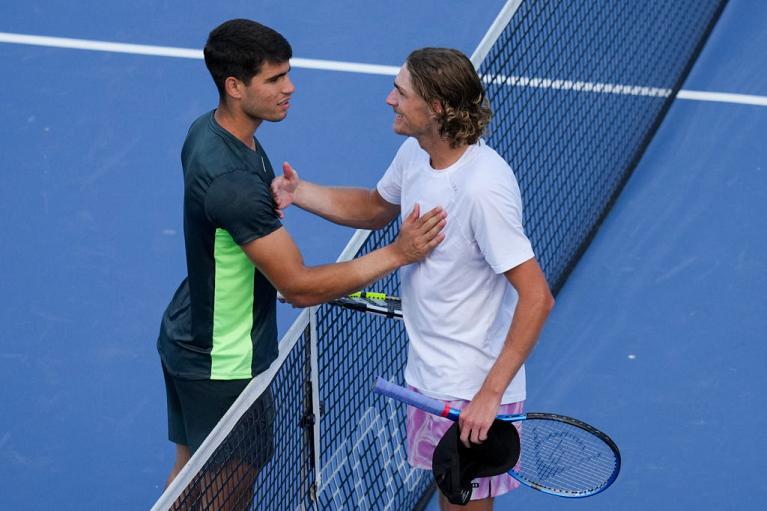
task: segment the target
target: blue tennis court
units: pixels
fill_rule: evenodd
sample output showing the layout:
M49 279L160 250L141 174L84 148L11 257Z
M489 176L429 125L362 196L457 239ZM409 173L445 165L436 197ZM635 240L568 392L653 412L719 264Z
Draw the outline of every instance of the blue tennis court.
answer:
M151 55L137 48L106 48L98 41L200 51L209 30L225 19L250 16L280 31L290 40L296 58L330 63L325 70L294 64L292 76L298 88L288 120L260 128L257 134L275 164L288 160L309 181L372 187L402 141L391 131L392 111L383 103L393 78L385 69L352 70L344 62L397 67L414 47L447 45L472 54L505 2L486 0L479 9L456 0L411 2L227 2L225 6L171 2L42 3L10 1L0 6L2 181L0 185L4 239L0 251L3 273L0 348L0 387L4 388L0 436L0 494L6 509L149 509L160 495L175 452L166 438L165 397L155 342L161 313L185 272L181 218L180 148L190 121L215 106L216 94L202 61L191 54ZM622 449L624 467L618 481L605 494L576 502L521 489L498 500L496 509L748 509L761 509L767 490L759 469L767 444L760 433L767 425L763 340L767 319L759 292L767 283L767 183L763 137L767 127L766 4L754 1L730 1L650 145L589 246L559 292L556 307L528 365L528 408L581 417L610 433ZM335 260L353 232L291 209L285 223L311 265ZM286 332L298 312L280 305L280 335Z

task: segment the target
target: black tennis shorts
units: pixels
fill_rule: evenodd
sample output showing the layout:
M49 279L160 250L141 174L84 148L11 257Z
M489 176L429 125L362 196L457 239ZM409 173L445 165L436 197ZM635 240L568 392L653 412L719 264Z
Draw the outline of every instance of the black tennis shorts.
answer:
M251 380L190 380L180 379L170 375L163 364L167 400L169 440L177 444L186 445L193 454ZM274 402L271 389L267 388L261 396L253 403L248 411L242 416L223 444L217 448L214 458L223 461L235 459L245 462L257 469L261 468L271 459L274 449L273 444Z

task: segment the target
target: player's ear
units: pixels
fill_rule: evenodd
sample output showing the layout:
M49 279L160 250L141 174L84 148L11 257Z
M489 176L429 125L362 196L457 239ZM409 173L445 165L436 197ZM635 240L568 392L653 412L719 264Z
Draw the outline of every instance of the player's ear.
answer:
M442 114L443 110L443 106L441 102L437 100L433 100L431 105L432 111L436 114Z
M240 99L242 98L242 89L244 85L240 80L234 77L230 76L225 79L224 83L224 87L225 93L229 96L233 98Z

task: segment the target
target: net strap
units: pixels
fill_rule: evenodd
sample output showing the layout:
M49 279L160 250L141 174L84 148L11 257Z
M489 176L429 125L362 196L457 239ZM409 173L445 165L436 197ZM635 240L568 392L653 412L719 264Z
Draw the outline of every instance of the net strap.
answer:
M310 337L309 342L310 350L310 375L311 389L310 389L312 405L313 422L312 426L313 430L312 440L313 440L313 458L314 483L312 499L316 507L317 501L315 497L318 490L322 486L321 471L321 454L320 450L321 432L321 412L319 384L318 338L317 329L317 311L318 307L310 307Z
M489 29L475 50L470 59L474 66L478 68L485 58L521 4L523 0L508 0L499 13Z

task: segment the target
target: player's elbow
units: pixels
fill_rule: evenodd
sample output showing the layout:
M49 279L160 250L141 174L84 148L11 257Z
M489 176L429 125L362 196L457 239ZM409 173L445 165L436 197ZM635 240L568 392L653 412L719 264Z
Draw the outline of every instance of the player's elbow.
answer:
M376 230L384 228L389 223L391 219L382 215L378 212L369 212L358 219L353 225L359 229Z
M317 287L316 282L312 282L311 278L305 278L298 274L291 282L281 287L280 292L288 303L297 308L304 308L318 305L324 302L324 295Z
M296 308L304 308L318 305L323 302L317 297L307 293L290 293L285 295L286 301Z
M537 286L533 289L528 290L525 294L526 301L531 305L544 317L548 316L548 315L555 305L555 300L547 284L542 284L544 285Z
M286 302L297 308L303 308L312 306L318 303L309 292L297 286L291 286L280 290L280 291Z
M539 305L544 314L547 316L553 308L555 304L555 300L548 286L544 286L546 287L541 291L539 298Z
M389 222L383 218L377 217L368 221L367 227L366 228L370 230L376 230L384 228Z
M381 229L385 227L396 217L399 212L399 207L387 203L384 205L378 204L372 208L366 222L367 224L366 228L373 230Z
M555 300L553 296L550 291L547 293L547 297L545 303L545 308L547 315L549 314L554 307L555 303Z

